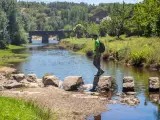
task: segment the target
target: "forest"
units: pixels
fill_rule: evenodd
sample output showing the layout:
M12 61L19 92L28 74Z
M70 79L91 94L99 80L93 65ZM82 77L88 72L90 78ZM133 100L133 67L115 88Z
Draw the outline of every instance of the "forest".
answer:
M135 4L126 4L125 2L121 3L110 3L95 5L88 4L81 2L83 3L57 2L46 3L42 2L25 2L23 1L17 2L17 0L1 0L0 3L0 48L2 49L7 48L7 44L20 45L26 43L28 40L28 32L38 30L46 31L61 30L74 30L72 36L83 37L87 37L94 33L98 34L103 37L107 35L121 37L119 36L124 34L129 37L130 36L146 36L144 37L160 36L160 3L156 0L144 0L143 2ZM107 16L103 19L97 24L95 21L91 21L90 18L95 15L101 11L106 12Z

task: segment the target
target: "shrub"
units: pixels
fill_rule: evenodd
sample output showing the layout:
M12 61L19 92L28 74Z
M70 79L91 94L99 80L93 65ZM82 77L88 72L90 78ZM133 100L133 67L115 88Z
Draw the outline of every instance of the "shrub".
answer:
M85 46L85 44L74 44L73 46L73 50L77 51L83 49Z
M129 56L130 52L130 49L127 47L126 47L119 49L116 53L116 59L120 61L124 59Z

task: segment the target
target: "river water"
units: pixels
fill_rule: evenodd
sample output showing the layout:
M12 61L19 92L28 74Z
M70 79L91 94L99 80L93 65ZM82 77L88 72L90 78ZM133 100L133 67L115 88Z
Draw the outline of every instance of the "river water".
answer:
M27 61L20 63L16 64L17 69L20 71L26 73L24 74L34 73L36 74L38 78L42 78L44 74L48 73L56 75L60 80L64 80L65 77L70 76L76 75L81 76L83 77L85 84L91 84L97 71L95 67L93 66L92 61L92 60L83 55L80 55L75 53L71 51L56 49L43 49L43 46L45 46L45 44L41 44L41 41L33 41L33 44L27 46L28 48L22 51L17 51L22 53L25 52L30 53L30 56L29 56ZM160 77L160 73L154 71L150 71L145 69L140 68L128 67L124 65L113 63L115 62L103 62L102 60L102 67L105 71L105 75L109 75L113 77L118 86L117 92L122 92L122 85L123 77L126 76L133 76L135 80L135 91L137 92L137 96L140 100L140 104L139 105L135 107L131 107L123 105L117 104L111 105L107 105L107 106L110 110L103 113L101 115L88 117L88 120L160 120L160 105L153 103L153 98L149 96L153 95L148 92L148 78L152 76L156 77ZM53 45L57 42L51 41L50 41ZM112 94L112 98L116 97ZM158 93L154 94L154 95L158 95Z

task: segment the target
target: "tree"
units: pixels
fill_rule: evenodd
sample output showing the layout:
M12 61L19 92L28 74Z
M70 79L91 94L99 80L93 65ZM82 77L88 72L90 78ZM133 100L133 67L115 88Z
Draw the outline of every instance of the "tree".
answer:
M93 34L95 34L99 35L99 25L98 25L95 23L91 23L93 22L89 23L88 24L86 30L87 28L87 34L88 32L89 36Z
M7 45L9 38L7 29L8 25L8 20L6 15L5 12L1 11L0 12L0 49L4 49L7 48Z
M79 38L83 37L83 36L85 32L85 27L83 25L79 24L78 23L74 29L73 29L76 34L77 38Z

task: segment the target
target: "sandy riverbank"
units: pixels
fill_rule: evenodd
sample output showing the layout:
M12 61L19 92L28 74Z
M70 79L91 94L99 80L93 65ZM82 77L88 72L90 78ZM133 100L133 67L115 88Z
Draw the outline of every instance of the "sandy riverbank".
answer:
M56 113L58 116L58 120L82 120L86 119L87 116L93 115L97 115L107 110L106 103L107 105L107 101L105 98L101 97L88 95L75 92L67 92L61 89L53 87L49 87L45 88L31 88L18 91L19 90L11 90L1 91L0 94L4 96L14 97L19 98L27 99L36 101L40 106L48 108L54 113Z

